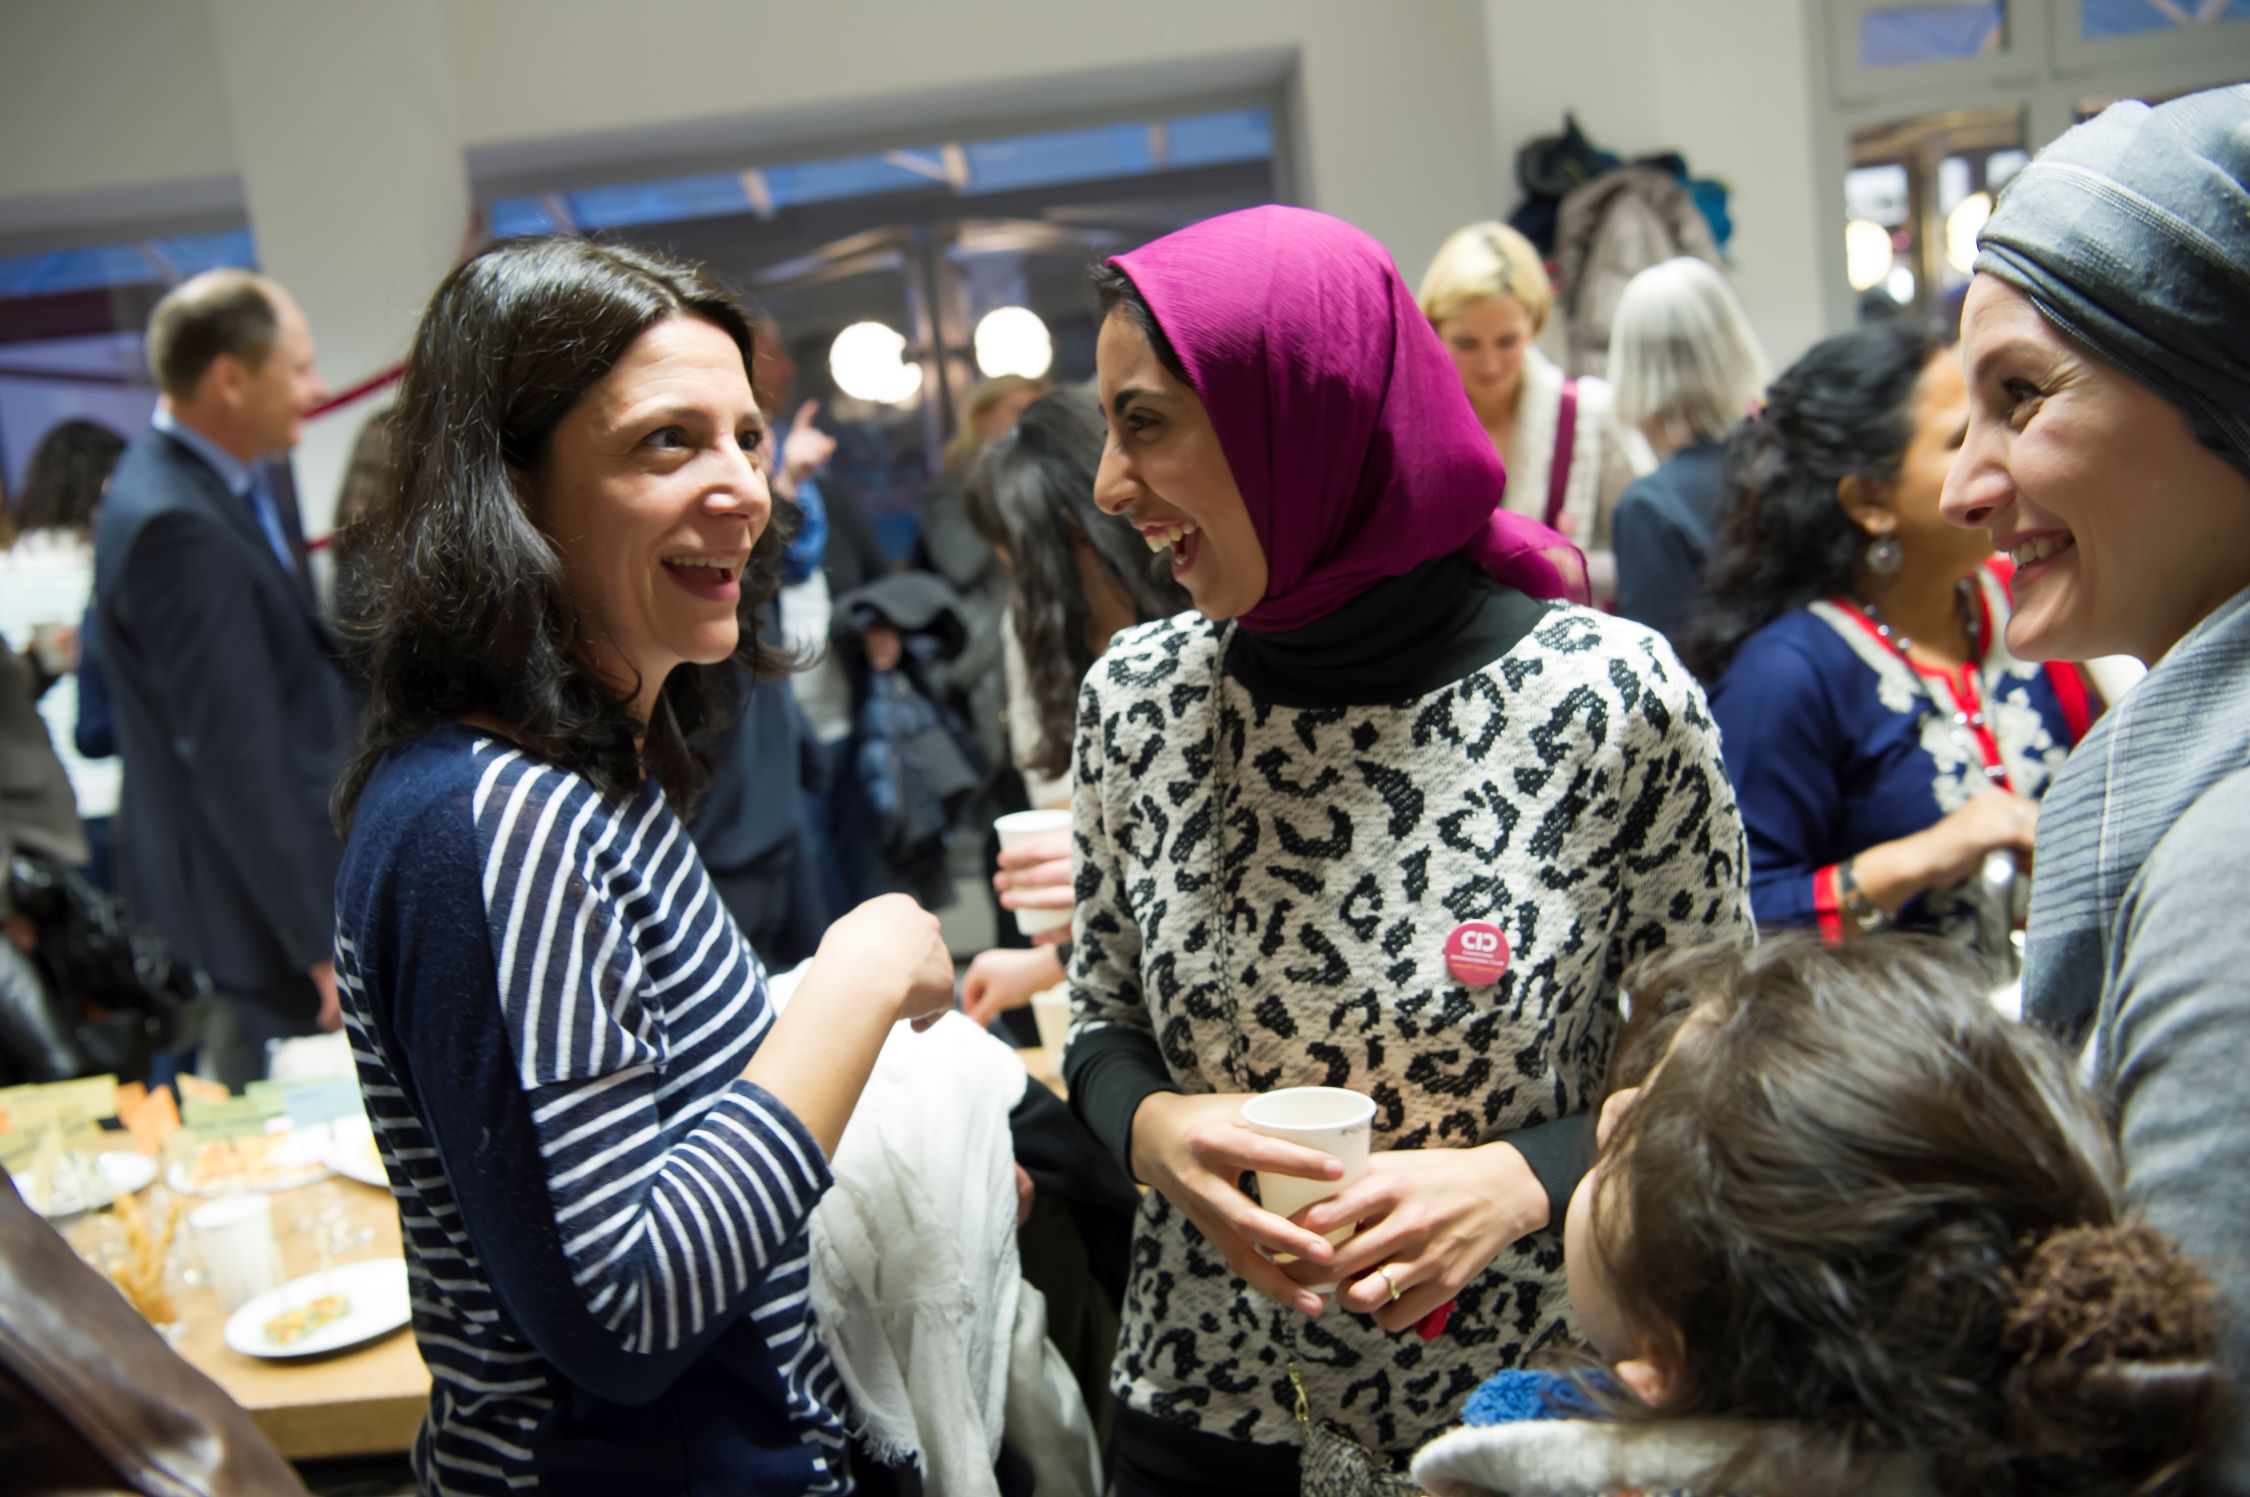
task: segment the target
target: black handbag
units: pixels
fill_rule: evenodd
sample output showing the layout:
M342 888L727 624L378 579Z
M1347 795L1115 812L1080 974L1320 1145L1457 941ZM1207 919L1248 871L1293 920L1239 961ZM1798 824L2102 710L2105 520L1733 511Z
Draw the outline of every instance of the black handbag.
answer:
M192 1019L212 993L209 981L198 969L178 959L158 934L128 917L113 899L67 865L18 850L7 869L13 908L31 918L38 931L37 957L58 996L78 1016L77 1038L98 1068L126 1074L144 1068L147 1053L179 1046Z

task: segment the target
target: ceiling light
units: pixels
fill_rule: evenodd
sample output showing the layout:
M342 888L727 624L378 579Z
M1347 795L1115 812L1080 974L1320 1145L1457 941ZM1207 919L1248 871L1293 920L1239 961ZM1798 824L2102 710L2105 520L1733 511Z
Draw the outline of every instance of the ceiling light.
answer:
M1979 237L1993 210L1994 201L1990 193L1979 191L1963 198L1947 216L1945 228L1946 256L1953 269L1964 275L1971 274L1977 253Z
M1045 375L1053 363L1053 346L1048 327L1036 313L1023 306L1007 306L990 311L978 323L973 334L974 357L981 373L989 378L1012 374L1035 379Z
M1894 256L1891 232L1873 220L1861 218L1852 220L1845 227L1846 270L1848 282L1854 291L1867 291L1882 283L1892 268Z
M834 338L829 355L829 371L837 387L851 397L878 404L907 404L922 390L923 373L919 365L905 360L905 338L890 327L877 321L862 321L846 327Z

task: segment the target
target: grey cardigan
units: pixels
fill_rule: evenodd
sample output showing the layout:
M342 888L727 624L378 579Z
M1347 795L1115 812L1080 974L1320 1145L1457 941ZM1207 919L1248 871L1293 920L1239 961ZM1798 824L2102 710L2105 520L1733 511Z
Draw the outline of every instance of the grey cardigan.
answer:
M2250 592L2207 617L2082 742L2044 803L2025 990L2027 1016L2086 1046L2089 1073L2113 1097L2130 1192L2152 1222L2197 1255L2236 1308L2225 1349L2239 1387L2250 1389L2250 1092L2242 1078L2250 1044L2250 940L2239 900L2250 885ZM2241 1420L2210 1489L2250 1497L2250 1420Z

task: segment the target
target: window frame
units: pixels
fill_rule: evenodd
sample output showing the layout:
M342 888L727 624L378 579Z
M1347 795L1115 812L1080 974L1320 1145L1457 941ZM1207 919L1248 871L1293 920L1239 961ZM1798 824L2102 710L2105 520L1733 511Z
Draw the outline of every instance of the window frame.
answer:
M2197 73L2204 71L2200 61L2214 55L2239 54L2250 60L2250 19L2241 18L2207 26L2175 27L2127 36L2093 40L2083 38L2083 0L2051 0L2055 10L2051 44L2055 74L2071 78L2114 68L2161 68L2167 65L2190 64ZM2194 4L2197 0L2180 0L2184 4Z
M1877 102L1896 95L1903 86L1918 92L1930 88L1954 91L1987 88L2037 78L2047 58L2047 8L2035 0L2000 0L2007 44L1991 56L1882 67L1863 66L1859 54L1861 26L1867 15L1915 7L1913 0L1814 0L1828 21L1827 72L1834 102L1841 107Z

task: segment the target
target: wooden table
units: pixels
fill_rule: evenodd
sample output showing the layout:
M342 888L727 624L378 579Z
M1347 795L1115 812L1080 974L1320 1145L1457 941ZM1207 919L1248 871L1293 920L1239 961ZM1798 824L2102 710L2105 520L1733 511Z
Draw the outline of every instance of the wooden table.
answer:
M408 1326L361 1347L318 1358L275 1360L250 1357L233 1350L222 1340L225 1317L210 1289L200 1283L177 1294L183 1332L176 1344L178 1351L238 1401L284 1457L296 1460L409 1451L428 1404L431 1381ZM281 1247L285 1280L319 1269L317 1243L296 1224L331 1201L341 1204L348 1225L373 1229L371 1241L336 1257L336 1263L402 1255L397 1210L388 1192L339 1177L273 1195L273 1221Z
M240 1403L283 1456L293 1460L402 1453L410 1449L428 1404L431 1381L408 1327L372 1343L326 1357L291 1360L257 1359L232 1350L223 1340L225 1316L208 1286L199 1284L175 1289L182 1327L175 1348ZM317 1242L296 1225L330 1201L340 1204L350 1227L372 1229L372 1240L334 1259L338 1263L401 1255L401 1234L395 1206L389 1192L339 1177L272 1195L273 1219L282 1254L285 1280L319 1269ZM1031 1076L1063 1093L1058 1055L1036 1046L1019 1052Z

